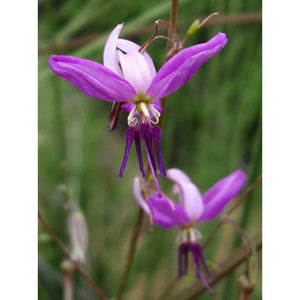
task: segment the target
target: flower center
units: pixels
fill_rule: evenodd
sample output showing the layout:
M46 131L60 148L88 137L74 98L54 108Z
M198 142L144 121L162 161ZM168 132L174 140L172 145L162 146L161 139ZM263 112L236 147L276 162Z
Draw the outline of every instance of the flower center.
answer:
M188 226L183 226L178 236L177 235L176 243L179 244L189 242L195 242L199 241L202 237L202 235L200 232L200 231L193 227L193 224L189 224Z
M128 123L128 126L131 127L136 125L138 121L135 115L136 113L137 112L141 114L141 123L147 123L158 124L160 115L159 111L156 110L151 103L153 99L144 95L139 95L139 96L131 101L134 105L134 106L130 112L127 119Z

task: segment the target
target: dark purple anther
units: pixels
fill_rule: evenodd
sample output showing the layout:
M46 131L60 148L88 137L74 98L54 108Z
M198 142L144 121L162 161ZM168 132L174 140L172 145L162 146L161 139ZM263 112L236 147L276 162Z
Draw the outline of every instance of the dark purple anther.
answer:
M178 256L179 266L178 271L179 277L185 274L187 274L188 267L187 262L188 253L191 251L197 276L199 278L210 293L213 294L212 290L209 286L206 280L202 274L201 271L200 267L202 266L205 270L208 276L210 276L207 266L205 262L201 246L198 244L194 242L188 241L189 242L184 242L180 243L178 250Z
M166 176L166 169L164 165L162 156L161 147L161 130L159 126L152 126L151 131L151 135L153 140L155 144L157 156L158 164L161 176L164 177Z
M152 126L148 123L141 123L140 126L140 130L141 138L143 139L146 150L150 160L149 161L150 164L152 165L154 173L156 174L156 166L155 159L153 151L152 143L153 141L151 133L151 128Z
M138 129L135 129L134 138L136 149L139 165L139 167L143 177L145 178L146 176L146 174L144 170L143 159L142 159L141 142L140 133Z
M125 151L123 159L119 172L119 177L122 177L123 175L123 173L127 163L130 151L132 142L135 136L135 127L129 127L127 130L125 135L126 141Z

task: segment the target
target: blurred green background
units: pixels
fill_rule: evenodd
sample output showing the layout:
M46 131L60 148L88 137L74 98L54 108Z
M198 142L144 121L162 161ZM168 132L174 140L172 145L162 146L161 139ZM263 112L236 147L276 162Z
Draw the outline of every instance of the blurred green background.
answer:
M141 44L151 36L154 21L159 18L167 20L169 16L170 1L130 0L73 0L61 1L39 0L39 110L39 208L53 229L65 244L69 245L66 221L66 208L64 198L59 186L65 184L72 192L72 198L86 215L89 233L89 241L87 271L109 296L114 296L120 281L132 228L136 220L137 206L132 195L132 179L139 174L136 155L133 147L123 178L118 178L118 172L123 156L125 143L126 113L122 114L117 131L107 132L110 103L88 97L66 81L56 76L49 70L47 62L51 54L73 55L102 62L103 47L108 34L119 23L126 23L120 35ZM248 175L247 188L261 173L262 132L261 119L262 68L261 63L262 47L260 14L262 1L224 0L197 1L185 0L179 1L178 32L182 40L191 23L197 18L206 16L215 11L220 13L209 26L205 26L188 41L187 46L207 41L219 31L226 32L229 41L224 49L201 67L185 86L168 98L165 122L163 126L162 145L163 157L167 168L176 167L185 171L198 186L203 193L218 180L237 169L243 169ZM126 289L125 299L144 300L156 299L177 272L177 251L175 241L178 232L177 228L166 231L155 225L153 233L149 229L149 221L145 218L134 262ZM63 259L62 254L40 225L39 230L39 299L63 299L61 263ZM234 215L235 220L252 236L261 228L261 185L258 185ZM205 250L206 259L214 263L223 259L242 242L231 225L225 225ZM207 292L195 299L238 299L237 279L244 272L244 265L214 286L216 296L212 296ZM163 65L165 54L165 41L157 40L148 49L157 70ZM96 299L93 292L76 273L74 299ZM217 220L196 226L205 238L210 233ZM181 282L182 287L187 286L195 281L194 267L190 264L190 272ZM261 273L258 284L251 299L261 299ZM161 33L166 32L162 24Z

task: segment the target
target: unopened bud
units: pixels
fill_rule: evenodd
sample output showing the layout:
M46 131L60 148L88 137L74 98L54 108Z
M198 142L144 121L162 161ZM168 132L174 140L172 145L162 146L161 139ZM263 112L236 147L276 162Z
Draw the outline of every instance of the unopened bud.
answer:
M72 273L75 269L74 265L69 259L65 259L60 265L61 270L66 273Z
M76 262L84 265L86 260L86 253L88 245L88 231L86 221L83 213L79 211L75 211L70 214L68 226L71 244L71 258Z
M191 26L189 28L187 33L187 37L188 35L189 37L193 35L198 31L200 24L200 20L198 19L196 20L195 20Z
M250 294L254 291L255 285L250 282L248 277L244 274L238 279L238 285L240 290L246 294Z

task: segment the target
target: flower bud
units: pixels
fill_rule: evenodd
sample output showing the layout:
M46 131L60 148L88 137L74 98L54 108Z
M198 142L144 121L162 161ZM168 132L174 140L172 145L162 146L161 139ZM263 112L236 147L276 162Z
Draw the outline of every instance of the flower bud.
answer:
M195 20L188 30L187 35L188 37L189 35L189 37L193 35L198 31L200 24L200 20L198 19L196 20Z
M244 273L238 280L238 284L240 291L241 291L246 294L250 294L254 291L255 285L250 282L248 276L247 277Z
M74 265L69 259L65 259L65 261L64 259L60 265L61 270L66 273L72 273L75 269Z
M85 264L86 260L86 253L88 245L88 231L86 221L83 213L79 211L73 211L75 212L71 212L69 219L68 226L71 244L71 256L72 260L80 264Z

